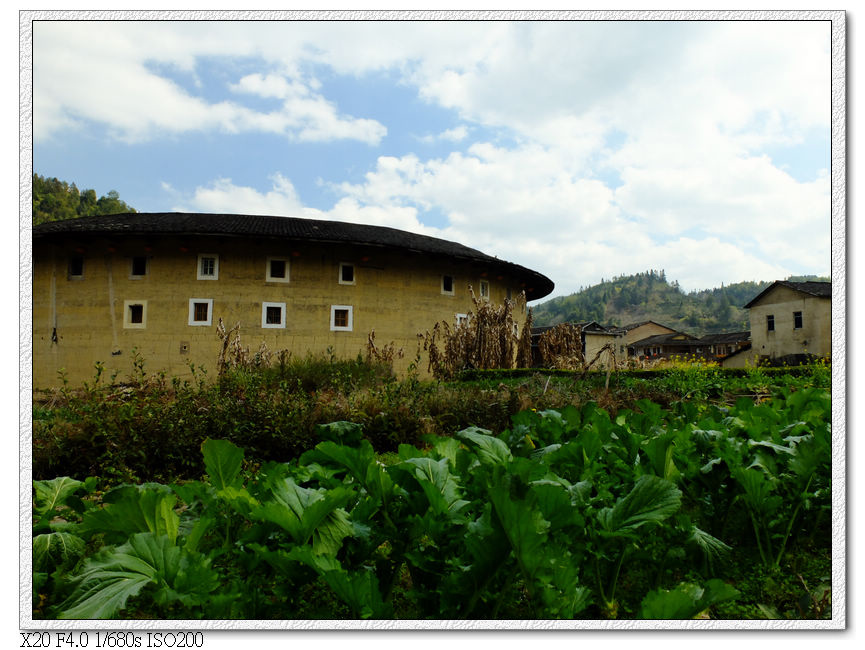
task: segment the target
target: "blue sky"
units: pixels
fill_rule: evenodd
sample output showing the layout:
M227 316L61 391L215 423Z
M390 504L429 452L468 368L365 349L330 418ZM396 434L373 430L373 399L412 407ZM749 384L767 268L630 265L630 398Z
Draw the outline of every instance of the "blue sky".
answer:
M746 280L775 280L791 274L829 274L831 268L830 103L830 23L825 21L429 22L95 22L70 20L35 23L33 31L33 172L57 177L103 194L113 190L139 211L229 212L309 217L386 225L458 241L549 275L561 296L615 275L662 269L688 291Z

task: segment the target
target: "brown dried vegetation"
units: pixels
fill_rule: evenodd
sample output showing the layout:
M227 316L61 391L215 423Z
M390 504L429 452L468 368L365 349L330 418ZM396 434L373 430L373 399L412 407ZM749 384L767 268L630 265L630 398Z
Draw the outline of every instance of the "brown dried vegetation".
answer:
M519 337L519 324L514 318L515 309L525 310L525 293L521 292L516 300L506 300L500 305L495 305L486 300L478 299L469 286L475 310L469 312L466 319L453 325L445 321L437 322L431 330L419 335L423 342L423 350L429 354L429 372L435 377L441 379L450 378L463 369L486 369L513 368L520 364L530 365L531 353L531 317L530 313Z

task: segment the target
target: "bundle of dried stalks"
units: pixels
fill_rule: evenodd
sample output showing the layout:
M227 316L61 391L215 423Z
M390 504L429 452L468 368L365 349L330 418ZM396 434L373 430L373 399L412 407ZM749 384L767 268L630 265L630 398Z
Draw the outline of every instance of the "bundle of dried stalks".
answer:
M375 343L375 332L373 329L368 336L367 353L367 362L371 364L384 364L392 368L394 359L399 358L403 358L404 352L403 348L396 349L393 341L379 348Z
M514 318L514 309L524 309L526 295L522 291L517 300L507 300L497 306L486 300L479 300L469 286L474 308L461 323L452 325L445 321L438 322L422 336L424 340L423 348L429 355L429 370L436 378L447 378L464 369L514 368L520 341L517 334L518 324ZM530 327L529 332L529 358L530 354Z
M571 323L561 323L544 332L539 338L538 345L541 358L545 366L556 369L575 370L585 369L585 361L581 341L582 327Z
M533 321L533 312L529 308L522 332L520 334L517 347L516 368L528 368L533 365L532 350L532 337L531 332Z
M240 322L236 323L231 329L227 330L222 319L220 317L216 330L219 337L222 341L222 345L217 362L217 370L220 375L230 368L270 367L273 354L263 340L259 348L255 354L251 354L248 347L244 348L240 341Z

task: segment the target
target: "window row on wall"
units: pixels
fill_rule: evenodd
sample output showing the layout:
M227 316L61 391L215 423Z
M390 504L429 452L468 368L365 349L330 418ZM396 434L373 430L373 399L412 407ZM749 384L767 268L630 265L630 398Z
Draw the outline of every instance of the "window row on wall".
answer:
M793 329L803 329L803 312L799 311L793 311ZM769 332L775 331L775 317L772 313L766 316L767 330Z
M266 257L265 281L286 283L290 282L290 259L282 257ZM196 280L211 280L215 281L219 279L219 254L204 253L197 256ZM129 279L142 279L148 275L150 263L148 256L132 256L129 261ZM82 255L72 255L68 261L67 276L69 280L80 280L84 278L84 259ZM339 265L337 279L338 283L344 285L356 285L355 264L342 261ZM454 275L441 275L441 294L455 296L455 282ZM490 286L488 280L479 280L479 298L486 300L490 299ZM511 289L507 290L507 298L512 300Z
M190 298L188 305L188 326L211 326L213 322L213 299L205 298ZM286 329L287 315L286 302L261 302L261 327L267 329ZM145 329L147 324L148 300L124 300L124 317L123 326L127 329ZM330 331L353 331L353 306L347 305L330 305Z

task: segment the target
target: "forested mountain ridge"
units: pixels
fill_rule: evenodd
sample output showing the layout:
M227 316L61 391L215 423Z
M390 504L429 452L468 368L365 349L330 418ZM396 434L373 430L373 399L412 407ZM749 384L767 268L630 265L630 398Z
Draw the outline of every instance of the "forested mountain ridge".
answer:
M600 324L620 326L650 320L697 336L725 332L746 331L750 329L748 312L743 306L770 285L770 281L742 282L711 289L684 293L676 281L668 283L664 271L651 271L610 279L567 296L555 298L533 307L533 325L546 326L566 322L596 321ZM814 276L789 276L786 280L798 281L815 280L829 281L829 278Z
M97 198L95 190L89 189L79 191L74 183L70 184L55 178L46 178L34 173L33 178L32 213L34 226L43 223L86 216L126 213L137 211L119 199L119 195L114 189L104 196Z

